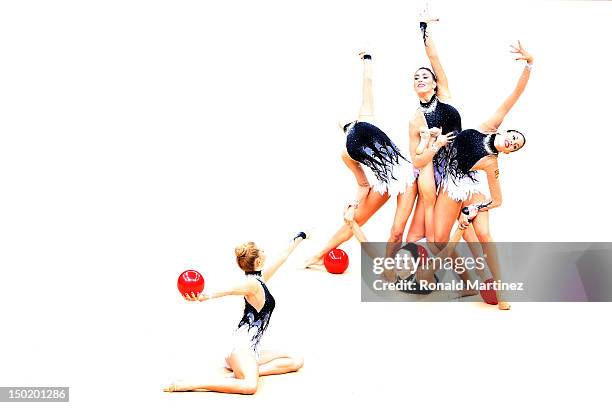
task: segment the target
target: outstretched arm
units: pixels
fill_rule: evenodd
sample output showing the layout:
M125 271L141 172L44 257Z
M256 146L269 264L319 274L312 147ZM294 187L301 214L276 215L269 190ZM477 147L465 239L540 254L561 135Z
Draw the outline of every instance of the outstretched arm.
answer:
M514 60L522 60L526 61L526 64L515 88L512 92L490 118L482 124L481 123L480 129L485 132L496 132L506 116L522 94L526 87L530 77L531 69L531 65L534 59L533 56L524 49L519 40L518 47L512 46L512 53L519 54Z
M360 52L359 55L363 62L363 75L362 102L359 113L359 121L372 121L374 118L374 106L373 97L372 76L373 78L372 69L372 59L371 55L364 52Z
M501 186L499 180L499 170L497 158L493 157L489 165L487 165L484 169L487 175L487 179L489 187L490 192L491 200L490 204L485 207L481 208L480 211L484 211L501 206L502 202L502 195Z
M191 301L203 301L221 297L233 295L240 296L248 296L254 294L258 288L258 284L253 280L245 280L239 284L228 288L224 290L208 293L201 293L197 296L195 293L187 294L184 296L186 300Z
M289 245L282 253L276 261L262 272L262 277L264 281L268 281L283 264L287 260L289 256L293 251L303 240L307 238L306 233L300 232L293 240Z
M421 14L419 19L420 21L420 27L422 34L426 53L437 80L437 94L439 99L443 100L452 98L449 89L447 76L440 61L439 55L431 33L431 23L439 21L439 19L430 16L427 5L425 9Z

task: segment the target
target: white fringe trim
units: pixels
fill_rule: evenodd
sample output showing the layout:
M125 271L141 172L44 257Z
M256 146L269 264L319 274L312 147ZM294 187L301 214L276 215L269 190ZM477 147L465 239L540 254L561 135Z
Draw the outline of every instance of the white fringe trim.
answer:
M383 195L388 192L392 197L403 193L414 184L415 180L414 168L412 164L400 158L400 163L393 166L392 171L392 176L396 179L390 178L388 183L383 182L376 180L373 184L373 190Z
M449 197L455 201L460 202L468 200L476 193L480 193L485 195L489 195L488 181L487 183L486 173L476 170L475 175L476 182L467 176L460 179L455 179L447 176L443 182L442 189L447 193Z

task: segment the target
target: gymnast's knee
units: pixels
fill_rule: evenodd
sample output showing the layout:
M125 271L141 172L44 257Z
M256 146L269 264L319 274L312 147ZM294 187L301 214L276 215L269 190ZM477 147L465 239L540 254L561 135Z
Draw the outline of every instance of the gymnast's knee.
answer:
M292 356L292 363L290 369L294 371L298 371L299 370L303 367L304 363L304 358L301 356Z
M479 242L484 243L493 242L493 238L489 231L478 231L477 229L476 234L479 241Z
M258 383L258 379L257 377L253 377L251 378L242 380L240 385L239 386L238 392L241 394L249 395L253 395L257 391Z
M443 231L436 231L434 240L436 245L440 250L444 249L450 238L450 236L449 232Z
M392 242L397 243L402 241L403 233L404 231L398 227L394 226L393 226L391 230L389 240L388 242Z

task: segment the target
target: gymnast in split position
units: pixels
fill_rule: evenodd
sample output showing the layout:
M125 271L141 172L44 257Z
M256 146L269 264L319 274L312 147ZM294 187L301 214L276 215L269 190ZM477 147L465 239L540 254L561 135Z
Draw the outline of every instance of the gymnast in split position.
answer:
M414 204L417 189L414 180L414 169L412 165L384 132L374 124L374 110L372 86L372 56L363 52L359 56L363 61L363 95L358 120L340 125L346 139L346 149L342 155L342 160L354 175L358 186L357 198L354 203L355 209L355 221L361 226L392 196L397 196L397 206L388 242L401 241L406 222ZM321 251L306 261L304 267L308 268L322 265L324 256L332 249L351 238L353 233L349 225L343 224ZM370 185L365 173L363 166L369 168L376 177L375 185Z
M307 237L306 233L300 232L280 257L267 268L262 271L266 257L264 251L251 242L241 245L235 249L237 263L245 274L240 283L226 290L197 296L193 293L184 297L190 302L201 301L232 295L243 296L245 305L243 315L233 335L233 346L226 360L227 367L233 372L232 376L194 383L176 382L163 389L167 392L206 391L240 394L254 394L257 389L259 376L282 374L298 371L303 365L303 358L285 352L260 350L260 342L267 328L276 305L275 300L268 288L267 283L297 246Z
M499 153L510 153L522 148L526 140L523 134L515 130L497 131L506 116L522 94L529 80L534 57L525 50L519 40L518 46L512 46L511 52L517 54L516 60L524 60L526 64L514 89L490 118L484 122L476 129L467 129L458 134L452 144L448 158L447 174L443 183L442 191L438 196L435 208L435 242L442 247L448 242L454 221L459 217L459 223L462 228L467 228L471 222L484 252L487 256L487 264L495 281L501 280L501 276L496 248L489 229L488 210L500 206L502 201L501 189L499 181L498 157ZM480 189L476 174L478 170L484 170L489 187L490 199ZM506 310L511 306L502 299L502 294L497 292L498 308ZM414 122L412 126L421 126Z

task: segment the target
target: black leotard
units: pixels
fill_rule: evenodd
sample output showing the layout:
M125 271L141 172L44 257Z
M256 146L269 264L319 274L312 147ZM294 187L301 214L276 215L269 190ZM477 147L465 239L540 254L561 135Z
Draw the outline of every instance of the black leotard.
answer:
M400 160L408 161L400 152L397 147L384 132L374 125L367 122L361 122L357 121L349 124L344 127L345 132L347 137L346 142L346 148L349 155L352 159L370 168L373 172L379 181L386 183L395 178L392 172L393 166L399 164Z
M254 329L252 338L250 340L252 347L256 349L269 323L271 315L275 307L275 300L268 289L266 284L261 278L261 271L247 273L247 275L253 275L261 285L264 291L265 297L265 301L263 307L259 312L245 299L245 306L243 316L238 325L237 329L246 328L249 333L251 333L251 329Z
M472 167L482 158L491 155L497 155L498 152L494 145L495 135L486 135L474 129L468 129L459 133L453 142L451 149L448 171L450 176L456 178L461 178L470 175Z
M429 102L424 103L420 101L420 109L424 115L429 128L436 127L442 129L442 134L447 134L451 132L458 133L462 130L461 117L456 108L449 104L441 102L435 94L434 94ZM440 149L434 156L432 161L434 166L434 170L436 177L436 182L438 185L445 176L445 168L448 156L448 148L446 149Z

